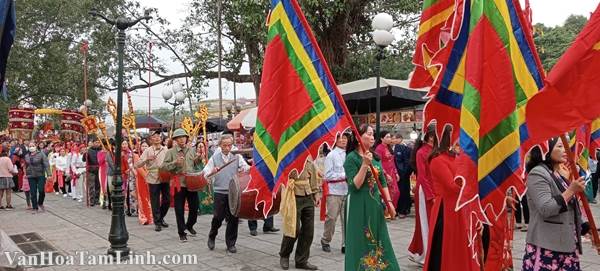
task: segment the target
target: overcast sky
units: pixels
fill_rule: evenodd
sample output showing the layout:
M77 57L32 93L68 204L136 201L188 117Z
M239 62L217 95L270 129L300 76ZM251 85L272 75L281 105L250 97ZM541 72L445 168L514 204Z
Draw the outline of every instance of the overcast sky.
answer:
M569 15L574 14L582 15L589 17L590 13L594 11L600 0L530 0L531 5L533 12L533 19L534 23L542 23L548 26L554 26L562 24ZM144 6L157 8L160 16L170 21L172 27L176 28L181 26L182 15L185 14L189 0L140 0L141 4ZM134 106L137 109L148 110L148 93L147 89L142 89L133 94ZM171 88L163 84L152 88L151 95L153 109L165 106L160 92L165 88ZM237 84L237 97L255 98L254 90L251 84ZM218 93L217 80L211 80L209 88L208 99L218 98ZM223 80L224 98L233 98L233 84ZM183 68L177 63L173 63L168 65L172 73L182 72ZM167 52L161 52L160 54L166 61L170 61L171 55ZM109 95L115 99L116 95L114 92Z

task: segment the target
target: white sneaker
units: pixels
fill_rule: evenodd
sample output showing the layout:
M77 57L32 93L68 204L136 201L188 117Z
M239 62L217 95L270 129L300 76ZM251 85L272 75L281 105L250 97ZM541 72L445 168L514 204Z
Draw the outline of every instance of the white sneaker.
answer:
M59 192L55 192L55 195L59 195Z
M68 195L69 194L63 194L63 196L65 199Z
M82 202L82 199L80 199L76 200L80 203Z

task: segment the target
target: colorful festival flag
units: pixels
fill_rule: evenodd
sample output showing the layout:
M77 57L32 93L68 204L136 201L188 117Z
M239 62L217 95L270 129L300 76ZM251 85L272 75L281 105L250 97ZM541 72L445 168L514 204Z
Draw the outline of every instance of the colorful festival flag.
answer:
M598 149L600 149L600 118L596 118L590 125L591 126L590 131L590 142L589 147L590 157L594 160L598 161L596 160L598 159L596 155Z
M345 114L345 106L336 84L307 22L296 0L273 0L270 14L268 18L268 42L265 53L260 92L258 99L258 111L254 138L253 165L250 171L251 179L247 189L257 191L256 205L264 204L263 210L265 217L272 207L273 197L281 184L287 184L288 175L293 169L302 170L308 156L316 157L320 146L324 143L333 144L337 134L342 132L351 125L350 117Z
M453 26L459 34L436 56L443 67L436 84L431 88L429 101L425 110L425 118L427 122L436 120L439 135L445 125L453 125L453 139L458 139L462 152L458 159L459 166L458 175L466 181L456 208L460 208L471 202L480 202L481 208L486 210L488 219L493 222L504 208L507 190L514 189L520 196L524 191L524 184L522 178L524 153L532 146L527 123L525 121L525 106L530 98L543 86L543 75L540 62L536 52L529 26L517 0L497 0L491 1L473 0L457 1L456 8L462 10L463 16L461 23Z
M451 24L455 13L455 0L427 0L423 2L423 9L421 17L415 51L413 58L413 62L415 68L410 79L410 88L422 88L431 86L437 76L439 71L439 67L435 65L431 65L431 61L434 55L442 48L443 48L450 39Z
M0 8L0 86L5 82L5 75L8 57L15 38L16 30L16 19L15 2L12 0L5 0L1 1Z
M532 98L527 107L527 121L531 132L530 137L539 142L572 130L582 125L592 122L600 116L600 95L600 77L597 72L600 68L600 3L586 25L578 35L573 43L562 56L549 73L543 90ZM548 112L552 112L552 118L548 117Z
M585 172L589 172L589 160L590 154L589 150L590 140L590 129L591 125L584 125L574 130L569 133L569 146L574 155L574 159L577 165L579 165Z

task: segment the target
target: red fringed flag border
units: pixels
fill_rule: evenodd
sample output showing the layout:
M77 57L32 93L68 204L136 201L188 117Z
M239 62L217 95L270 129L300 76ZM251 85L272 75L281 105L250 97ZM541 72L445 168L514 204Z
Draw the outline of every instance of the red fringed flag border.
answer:
M415 68L410 79L410 88L424 88L432 85L439 72L439 67L435 65L431 65L431 61L435 54L447 44L451 37L451 26L455 11L455 0L426 0L423 4L423 9L420 22L415 51L413 58L413 62Z

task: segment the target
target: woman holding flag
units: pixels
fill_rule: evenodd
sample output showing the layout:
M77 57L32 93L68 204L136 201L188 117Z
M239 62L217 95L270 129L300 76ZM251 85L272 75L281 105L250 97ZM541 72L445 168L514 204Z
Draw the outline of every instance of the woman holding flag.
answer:
M353 140L348 147L346 160L344 166L349 187L347 202L347 222L346 237L345 270L349 271L362 270L400 270L397 260L392 247L385 220L381 194L385 194L385 198L390 198L380 159L370 151L362 151L358 146L358 140L362 140L362 145L369 150L374 144L373 128L363 123L358 130L360 137ZM383 192L378 189L376 176L383 186ZM395 217L395 211L392 207L390 216ZM372 173L371 165L378 172Z
M563 143L557 137L548 141L549 150L544 156L538 146L532 149L530 159L526 166L527 176L527 194L530 210L530 224L526 239L526 251L523 260L523 270L527 271L552 270L563 270L570 271L581 270L578 255L582 253L581 236L586 234L583 228L579 203L575 195L584 190L585 184L582 177L568 184L561 174L561 165L567 162L567 157Z

